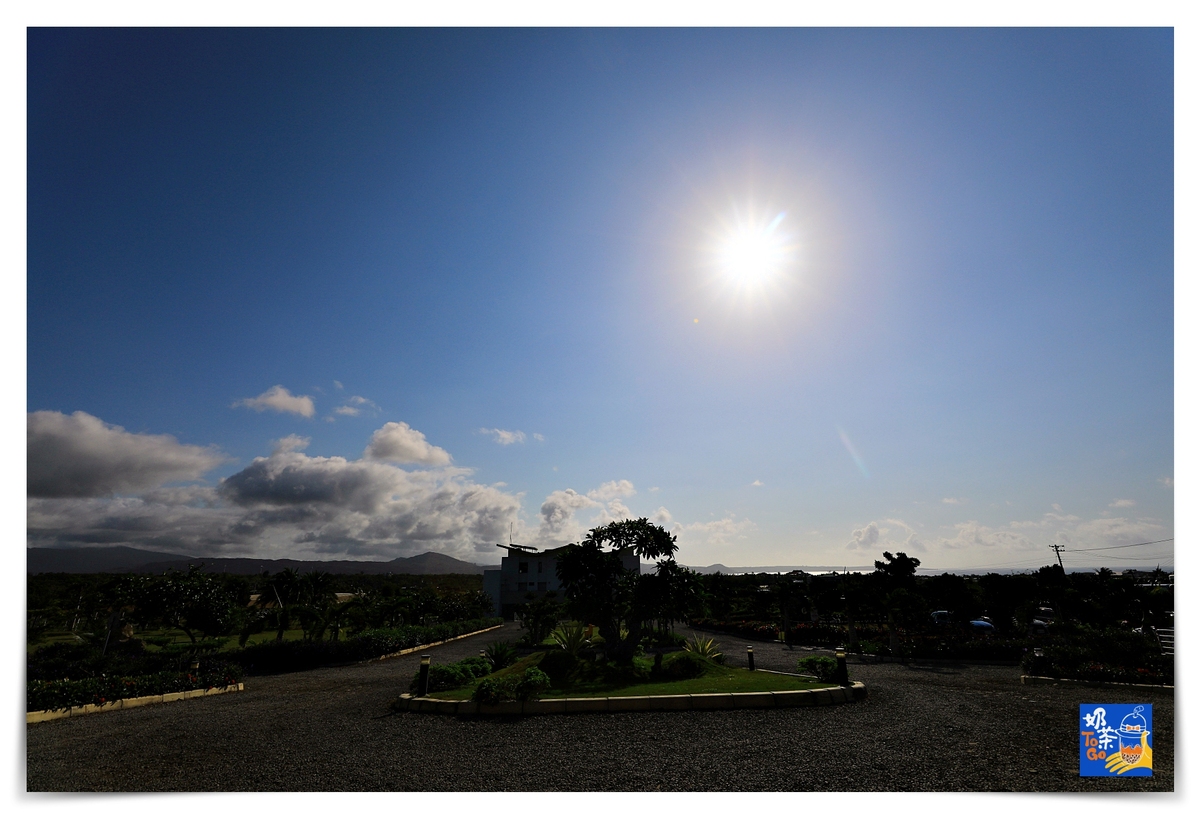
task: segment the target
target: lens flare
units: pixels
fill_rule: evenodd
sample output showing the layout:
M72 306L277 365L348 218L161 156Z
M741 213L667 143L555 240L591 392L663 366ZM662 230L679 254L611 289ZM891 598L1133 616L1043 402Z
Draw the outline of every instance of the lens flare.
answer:
M842 441L846 449L864 477L869 478L869 472L865 464L850 440L848 436L842 428L838 425L837 430Z

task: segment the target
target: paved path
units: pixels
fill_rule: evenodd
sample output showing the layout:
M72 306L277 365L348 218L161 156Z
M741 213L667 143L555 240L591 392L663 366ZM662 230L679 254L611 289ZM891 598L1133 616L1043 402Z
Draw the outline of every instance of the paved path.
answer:
M871 697L865 702L837 707L746 711L545 716L513 721L462 721L452 717L415 714L387 715L387 704L406 688L420 660L415 654L383 662L247 680L245 692L27 726L27 788L32 791L372 791L501 790L936 791L1174 790L1174 705L1170 691L1138 695L1154 704L1155 774L1149 779L1079 779L1075 725L1080 701L1105 700L1107 691L1021 686L1016 667L851 664L851 677L867 682ZM504 629L430 649L436 663L472 656L497 637L514 639L520 631L508 624ZM755 642L757 667L790 671L804 651ZM718 635L732 664L745 664L745 640Z

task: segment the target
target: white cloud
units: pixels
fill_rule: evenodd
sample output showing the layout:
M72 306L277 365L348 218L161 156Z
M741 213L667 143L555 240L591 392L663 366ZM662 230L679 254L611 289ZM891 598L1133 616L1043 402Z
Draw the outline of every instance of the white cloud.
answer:
M377 415L379 411L379 406L372 401L362 396L355 395L347 398L343 405L334 408L333 412L335 415L351 417L359 416L366 410L370 410L373 414ZM331 421L336 420L331 416L325 419Z
M602 504L569 488L564 490L557 490L548 495L540 508L541 524L537 537L541 541L563 539L578 540L581 528L574 520L574 513L580 509L601 507Z
M387 461L395 463L413 463L434 466L448 465L451 461L450 455L442 448L433 446L426 441L424 434L410 427L405 422L389 422L374 433L368 446L364 452L364 458L368 460Z
M631 482L625 479L617 481L609 481L603 484L598 488L588 492L588 498L602 502L606 502L618 498L628 497L636 494L636 490Z
M478 433L492 435L495 442L501 445L506 446L516 443L525 443L525 433L521 431L511 431L494 428L481 428Z
M1135 501L1128 499L1116 499L1107 506L1113 508L1127 508L1134 507L1137 503Z
M950 534L928 539L930 547L957 554L953 560L964 566L1029 568L1050 563L1054 559L1047 547L1052 542L1075 548L1097 548L1163 539L1170 536L1170 529L1156 518L1102 517L1088 520L1058 510L1045 513L1041 518L1032 520L1015 520L1003 525L991 526L971 519L948 527ZM1108 557L1121 556L1121 566L1140 558L1139 553L1152 553L1148 548L1145 552L1087 552L1073 556L1065 554L1069 566L1093 564Z
M311 438L292 434L273 442L272 454L305 450L311 443Z
M1167 476L1167 477L1158 478L1158 482L1166 488L1171 489L1173 488L1173 477Z
M536 441L541 442L545 441L544 435L535 432L531 435Z
M540 509L541 520L538 530L529 534L538 545L560 545L565 541L578 541L592 528L617 520L628 519L636 516L622 500L637 493L629 480L607 481L597 488L582 494L572 489L557 490L548 495ZM577 520L576 513L584 510L594 510L593 514L586 520Z
M764 485L764 483L760 480L757 479L751 483L752 488L753 487L760 487Z
M334 379L333 383L335 387L339 390L344 390L344 386L343 385L340 381Z
M847 544L847 548L852 549L863 549L865 550L874 549L879 539L879 530L878 526L875 522L871 522L866 526L860 529L856 529L852 532L851 541Z
M315 408L311 397L293 395L281 385L275 385L255 398L248 398L237 401L231 407L245 406L259 412L269 409L279 412L295 414L309 418L313 417L315 413Z
M657 493L660 489L660 487L656 486L652 486L647 490L651 493Z
M901 519L888 518L880 521L873 521L863 527L852 531L850 541L846 547L851 550L903 551L907 553L927 551L926 545L913 527Z
M967 503L969 501L965 498L958 498L946 497L941 500L942 504L955 505L962 505Z
M674 521L670 512L664 507L660 507L651 515L650 520L656 524L669 529Z
M680 542L689 546L702 545L714 546L727 545L736 540L745 539L747 533L757 529L757 525L749 519L735 519L734 515L728 514L724 517L716 520L686 524L676 526Z
M54 411L38 411L27 414L27 495L33 497L98 497L120 492L147 490L168 482L197 479L229 458L213 448L181 444L171 435L135 434L81 411L68 415Z

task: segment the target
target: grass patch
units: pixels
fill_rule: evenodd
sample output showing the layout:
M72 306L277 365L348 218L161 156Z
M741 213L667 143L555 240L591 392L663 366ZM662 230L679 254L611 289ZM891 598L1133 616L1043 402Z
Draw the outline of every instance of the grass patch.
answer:
M730 668L706 660L702 675L685 679L663 679L653 676L651 659L637 658L632 668L581 660L567 673L548 673L552 680L552 687L540 695L542 699L560 698L762 692L828 687L829 683L771 673L753 672L739 668ZM533 653L510 667L494 675L523 674L525 669L541 665L544 659L555 652ZM434 698L456 700L470 699L478 681L452 690L429 694Z

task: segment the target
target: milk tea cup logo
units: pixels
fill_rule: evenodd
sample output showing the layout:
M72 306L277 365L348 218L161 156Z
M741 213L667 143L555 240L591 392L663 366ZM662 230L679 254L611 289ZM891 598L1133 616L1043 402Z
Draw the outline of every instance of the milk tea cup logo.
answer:
M1152 740L1152 704L1080 704L1080 776L1151 776L1153 764Z

